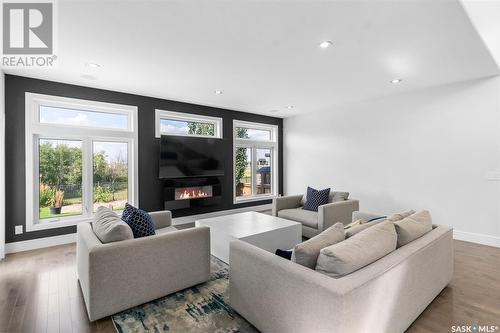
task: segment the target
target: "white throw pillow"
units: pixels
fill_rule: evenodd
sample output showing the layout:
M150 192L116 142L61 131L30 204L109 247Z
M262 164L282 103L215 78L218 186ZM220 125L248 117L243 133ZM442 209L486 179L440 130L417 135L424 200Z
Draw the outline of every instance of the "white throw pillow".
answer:
M292 253L291 261L312 269L314 269L321 249L330 245L343 241L345 238L344 228L342 223L336 223L319 234L295 246Z
M316 270L321 273L334 277L341 277L355 271L372 263L390 253L396 249L397 241L397 236L393 222L388 221L384 221L365 230L341 242L322 249L318 258L316 266Z
M419 238L428 232L432 231L432 219L429 211L425 210L418 213L413 214L398 221L394 222L398 238L397 246L400 247L411 242L416 239Z
M107 243L126 240L134 238L133 233L129 225L120 219L118 215L113 211L109 208L105 207L99 207L95 213L92 225L92 228L95 234L99 239L103 243Z

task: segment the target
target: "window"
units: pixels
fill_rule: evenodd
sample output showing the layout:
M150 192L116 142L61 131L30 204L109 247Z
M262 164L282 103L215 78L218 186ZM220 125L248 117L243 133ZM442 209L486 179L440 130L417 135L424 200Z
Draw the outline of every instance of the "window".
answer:
M278 151L277 126L239 121L235 120L233 124L234 134L234 203L246 201L261 200L277 195L277 158Z
M137 175L136 148L137 132L136 127L137 107L26 93L26 167L27 231L73 225L78 222L91 220L93 214L99 206L109 207L118 212L122 211L127 201L137 205Z
M220 118L173 112L161 110L156 110L156 137L163 135L198 136L207 137L222 138L222 119Z
M222 119L220 118L181 113L162 110L156 110L156 136L158 138L162 135L196 136L207 137L222 138Z

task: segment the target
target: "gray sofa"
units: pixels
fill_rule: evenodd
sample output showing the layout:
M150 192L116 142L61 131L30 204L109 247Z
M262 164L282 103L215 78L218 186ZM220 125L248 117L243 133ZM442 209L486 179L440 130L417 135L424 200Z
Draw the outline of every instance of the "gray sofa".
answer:
M210 235L208 227L199 227L182 230L178 230L171 226L171 215L169 211L150 213L156 228L156 235L152 236L104 244L97 238L93 231L90 223L79 223L77 229L77 273L87 310L89 319L93 321L208 280L210 272Z
M444 226L434 226L433 230L421 237L399 248L371 264L340 278L333 278L277 256L242 241L233 241L230 245L230 303L233 308L262 332L284 333L331 332L372 332L397 333L404 332L409 326L451 280L453 271L453 257L452 228Z
M347 192L333 192L329 203L318 207L318 212L306 210L302 208L304 202L303 195L293 195L274 198L272 204L272 215L302 223L302 232L303 236L310 238L317 235L337 222L341 222L345 224L351 223L352 213L359 210L359 201L354 199L340 200L336 199L335 194Z

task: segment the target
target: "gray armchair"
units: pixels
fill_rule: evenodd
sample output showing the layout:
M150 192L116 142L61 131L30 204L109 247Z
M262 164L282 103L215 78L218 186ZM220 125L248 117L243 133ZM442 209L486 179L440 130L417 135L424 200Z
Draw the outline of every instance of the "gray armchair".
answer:
M79 223L77 229L77 273L89 318L93 321L194 285L207 281L210 273L210 233L208 227L197 227L184 230L178 230L171 225L171 216L170 211L150 213L156 229L156 235L145 237L103 244L95 234L90 223Z
M348 193L344 192L333 192L328 203L319 207L317 212L302 209L303 203L303 195L294 195L274 198L272 205L272 215L302 223L302 232L303 236L310 238L320 233L337 222L341 222L345 224L352 222L352 213L359 210L359 201L352 199L343 199L343 197L348 197Z

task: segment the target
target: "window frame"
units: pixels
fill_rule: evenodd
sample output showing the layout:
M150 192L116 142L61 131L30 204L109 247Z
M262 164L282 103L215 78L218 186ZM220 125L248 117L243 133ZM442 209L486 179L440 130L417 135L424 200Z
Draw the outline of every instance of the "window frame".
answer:
M278 190L279 168L278 160L279 152L278 126L269 124L259 123L237 120L233 120L233 166L232 170L233 186L233 204L248 202L266 200L274 198L278 196ZM237 148L251 148L252 157L251 161L252 179L252 195L248 196L244 196L236 197L236 190L235 169L236 165L236 152ZM256 179L257 170L255 166L257 162L257 149L270 149L271 153L270 163L271 171L271 193L267 194L256 194L256 190L257 186ZM270 131L271 133L271 140L257 140L238 138L236 136L236 128L239 127Z
M134 205L138 205L139 201L138 194L138 145L137 114L138 108L134 106L117 104L31 93L26 92L25 97L25 126L26 188L26 232L71 226L81 222L91 221L93 214L93 141L127 142L128 182L128 201ZM46 219L42 222L39 216L39 139L66 140L75 140L82 141L82 215L63 217L54 220ZM124 114L128 117L127 129L119 129L85 126L60 124L40 123L39 110L40 105L96 112Z
M159 138L163 135L198 137L219 139L223 139L223 119L218 117L214 117L194 114L184 113L171 111L159 109L155 109L155 137ZM161 119L165 119L177 121L194 122L208 123L214 125L214 136L212 136L193 134L167 133L161 132Z

